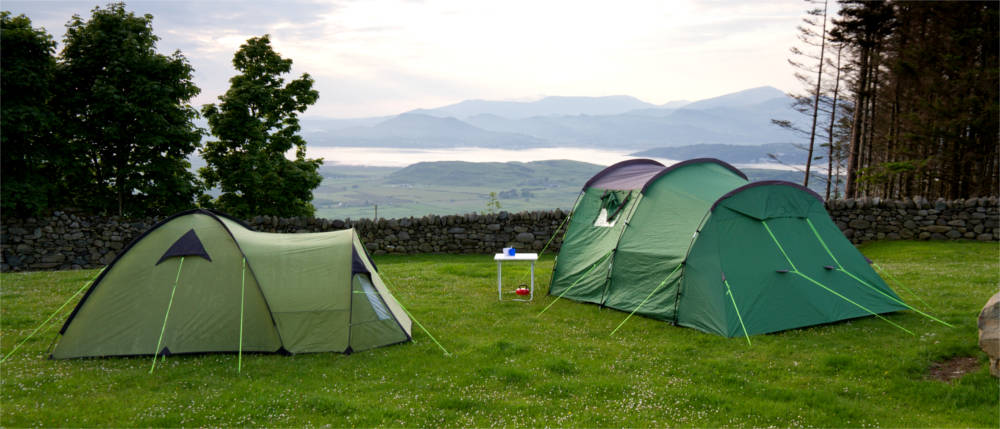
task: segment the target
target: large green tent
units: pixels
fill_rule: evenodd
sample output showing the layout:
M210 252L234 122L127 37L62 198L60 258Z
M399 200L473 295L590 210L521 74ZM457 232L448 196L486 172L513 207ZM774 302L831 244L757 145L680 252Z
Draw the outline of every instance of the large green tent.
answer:
M281 234L254 232L239 221L213 211L199 209L180 213L157 224L127 246L97 278L63 325L60 339L53 352L54 358L126 355L149 355L214 352L351 352L408 341L411 337L411 321L380 279L378 272L353 229L319 233Z
M554 269L549 294L621 310L728 337L760 334L901 310L908 308L875 272L831 220L820 197L808 189L790 182L772 181L749 183L745 175L733 166L715 159L693 159L667 167L653 160L636 159L612 165L588 180L575 207Z

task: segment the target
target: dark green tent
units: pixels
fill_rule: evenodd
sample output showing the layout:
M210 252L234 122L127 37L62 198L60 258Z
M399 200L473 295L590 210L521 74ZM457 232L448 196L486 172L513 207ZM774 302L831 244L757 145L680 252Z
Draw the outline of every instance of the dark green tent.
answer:
M730 164L714 159L694 159L666 167L654 160L638 159L621 162L598 173L586 183L571 218L553 273L549 294L621 310L728 337L760 334L901 310L908 308L883 281L831 220L819 195L794 183L775 181L749 183L745 175Z
M313 352L351 352L408 341L411 337L411 321L380 279L376 268L353 229L322 233L280 234L254 232L238 221L216 212L198 209L181 213L162 221L131 243L97 278L63 325L60 339L52 354L54 358L248 351L300 353Z

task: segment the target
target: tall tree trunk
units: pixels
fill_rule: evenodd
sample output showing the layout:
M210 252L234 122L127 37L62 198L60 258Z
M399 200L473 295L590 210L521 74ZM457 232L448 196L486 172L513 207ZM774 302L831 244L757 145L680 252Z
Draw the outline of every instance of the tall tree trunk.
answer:
M807 161L805 169L805 174L803 186L808 187L811 171L811 166L813 157L815 138L821 93L821 85L823 72L825 49L827 35L826 30L827 20L828 0L824 0L823 14L822 15L823 23L821 27L820 41L820 52L813 104L812 111L812 122L811 127Z
M845 198L856 198L858 190L858 177L859 158L864 130L864 118L867 116L863 113L867 104L866 95L868 72L868 47L861 47L859 57L860 61L857 73L858 81L855 85L855 105L848 151L847 178L845 193Z
M828 131L828 151L827 158L828 162L827 175L826 194L825 198L829 201L831 190L831 185L833 181L833 171L834 147L833 143L834 137L834 129L836 122L836 115L840 81L841 71L841 63L843 44L837 44L837 53L835 83L832 95L832 101L831 114Z

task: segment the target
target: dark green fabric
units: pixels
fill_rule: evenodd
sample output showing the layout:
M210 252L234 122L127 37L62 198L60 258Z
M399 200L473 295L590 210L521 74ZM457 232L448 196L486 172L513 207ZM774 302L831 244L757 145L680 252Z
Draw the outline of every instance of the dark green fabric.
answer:
M591 270L595 264L608 264L606 255L614 249L623 229L627 223L627 216L641 198L631 197L614 220L614 225L610 227L594 226L601 216L604 200L605 190L592 188L585 191L577 205L570 220L553 274L549 294L558 296L564 293L563 297L585 302L602 303L607 277L610 271L604 266ZM580 279L586 273L586 278Z
M711 215L690 254L682 288L678 321L680 325L731 337L743 335L734 310L727 303L721 275L725 274L749 335L760 334L872 315L858 305L878 313L905 310L905 306L891 300L899 298L871 268L863 257L843 235L829 217L822 203L804 191L793 187L775 185L749 188L721 202ZM845 269L878 289L880 293L838 271L825 268L838 266L805 221L809 218L830 250ZM793 273L792 263L798 271L840 294L842 298ZM776 245L775 238L791 261L791 265ZM774 239L764 226L764 221L774 234Z
M721 165L713 163L694 163L669 171L647 187L642 202L636 209L617 247L608 293L604 305L625 311L633 311L685 257L699 225L708 209L718 197L735 188L747 184L746 180ZM684 272L674 277L643 304L637 314L662 320L673 321L675 314L677 290Z
M564 297L630 312L729 337L744 336L737 309L749 336L906 309L902 302L833 223L822 204L813 194L793 184L769 183L749 185L743 177L719 163L709 161L686 164L658 175L641 196L633 199L612 228L593 225L602 208L613 206L613 196L603 189L586 189L572 217L553 273L550 295L559 295L580 280ZM591 271L583 280L579 277L611 250L611 267ZM655 289L681 263L683 268L661 288ZM726 280L732 293L727 295Z

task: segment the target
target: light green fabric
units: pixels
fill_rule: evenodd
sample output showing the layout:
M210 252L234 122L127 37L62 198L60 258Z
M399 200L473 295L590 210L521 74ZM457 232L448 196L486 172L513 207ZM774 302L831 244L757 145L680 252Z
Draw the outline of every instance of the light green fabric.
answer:
M361 351L383 345L406 341L409 337L409 333L403 331L380 295L365 274L356 274L353 281L353 289L351 331L350 346L353 351ZM385 309L381 315L376 310L373 306L381 306ZM364 288L366 283L369 288Z
M371 276L370 280L372 285L383 299L384 303L392 313L393 316L408 337L412 337L412 321L388 288L385 283L379 275L376 274ZM353 239L354 247L360 256L365 267L371 273L376 273L376 269L371 263L364 246L356 234L354 234Z
M150 232L110 267L80 307L77 314L54 350L53 357L60 358L111 355L153 355L181 258L171 258L155 265L167 248L188 231L194 229L213 261L191 256L185 259L161 348L166 348L172 353L234 351L239 347L239 317L242 256L224 228L212 217L201 214L192 214L176 218ZM254 279L247 277L243 350L274 352L281 345L264 300Z
M352 230L305 234L275 234L250 231L231 221L224 220L247 257L248 264L261 287L282 338L285 349L293 353L325 351L343 351L347 349L350 323Z
M165 350L170 353L235 352L239 349L241 288L244 292L242 351L274 352L282 349L294 353L360 350L409 340L410 321L364 256L373 287L392 315L376 329L365 325L364 307L354 320L361 324L355 328L352 324L353 295L352 252L365 252L353 230L305 234L275 234L250 231L234 220L206 211L196 211L176 217L151 229L109 266L79 305L54 350L54 358L120 355L149 355ZM193 255L186 256L178 278L179 257L170 257L156 264L174 243L192 229L212 261ZM166 326L163 322L175 277L179 279ZM244 254L246 259L245 289L241 287ZM161 327L164 333L160 350L155 350Z

